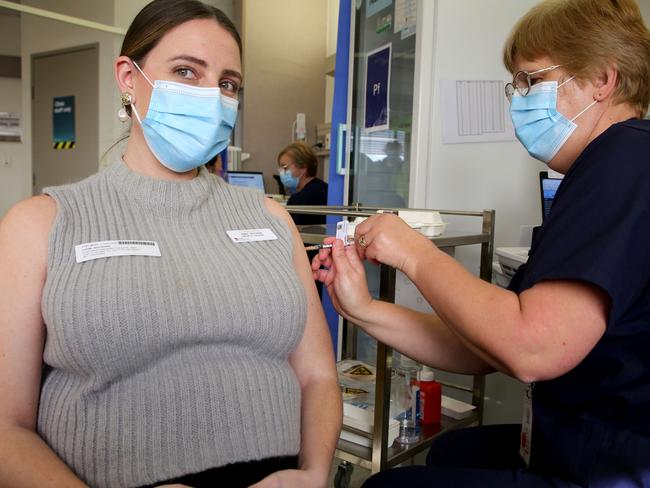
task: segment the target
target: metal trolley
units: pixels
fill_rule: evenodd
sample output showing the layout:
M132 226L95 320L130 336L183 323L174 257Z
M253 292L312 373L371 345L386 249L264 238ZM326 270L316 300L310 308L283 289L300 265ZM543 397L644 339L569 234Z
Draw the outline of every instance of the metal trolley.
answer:
M464 386L457 382L439 381L444 387L471 395L471 403L477 407L469 417L457 421L443 415L440 425L422 426L420 441L413 444L387 446L392 361L393 357L392 348L378 341L376 357L376 379L374 421L372 434L344 425L342 429L370 439L372 448L339 439L335 456L342 460L335 479L335 488L347 488L353 465L358 465L374 473L405 462L418 453L428 448L435 437L446 431L482 422L485 380L483 375L471 376L471 386ZM440 249L447 249L471 245L480 245L480 278L491 283L495 216L495 210L469 211L438 210L442 216L481 219L481 231L476 233L446 231L443 235L430 238ZM396 213L402 209L392 208L348 206L291 206L286 209L292 213L350 217L368 217L380 210L386 213ZM380 270L379 297L382 301L395 302L396 269L382 264ZM353 358L356 354L355 325L344 320L343 331L343 358ZM304 242L310 244L320 244L327 235L326 226L300 226L299 231Z

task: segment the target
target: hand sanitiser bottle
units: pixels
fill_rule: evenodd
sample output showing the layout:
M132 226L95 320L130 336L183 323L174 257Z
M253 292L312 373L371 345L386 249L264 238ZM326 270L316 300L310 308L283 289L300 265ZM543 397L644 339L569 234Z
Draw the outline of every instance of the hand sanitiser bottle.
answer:
M397 376L396 393L401 399L400 403L402 412L397 418L400 423L399 435L396 440L398 443L405 444L417 443L420 439L420 432L418 419L419 415L419 389L417 379L417 368L406 361L402 361L402 366L396 370Z
M430 367L424 366L419 373L420 403L420 408L421 416L420 423L424 425L428 425L440 423L441 417L441 384L434 380L434 372Z

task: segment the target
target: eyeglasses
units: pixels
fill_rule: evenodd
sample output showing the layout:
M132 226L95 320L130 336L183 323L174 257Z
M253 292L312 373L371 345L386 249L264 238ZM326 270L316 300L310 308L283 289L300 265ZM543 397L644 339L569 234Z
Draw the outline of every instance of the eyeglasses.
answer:
M531 72L525 71L520 71L515 74L512 82L505 85L505 95L510 103L516 91L520 93L520 95L525 96L529 93L532 85L531 76L537 74L554 70L562 65L554 65L549 67Z

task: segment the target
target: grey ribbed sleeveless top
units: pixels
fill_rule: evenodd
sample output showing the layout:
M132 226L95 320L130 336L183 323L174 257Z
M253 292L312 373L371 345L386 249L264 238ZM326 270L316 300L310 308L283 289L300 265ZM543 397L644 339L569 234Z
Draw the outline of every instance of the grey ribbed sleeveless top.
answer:
M185 182L156 180L130 171L121 158L99 173L78 183L43 190L57 201L58 210L49 239L47 278L41 308L48 332L43 356L46 368L38 412L38 433L84 481L94 487L127 487L143 485L235 462L297 454L300 448L300 386L287 358L302 338L306 319L306 300L292 262L292 237L287 225L266 211L261 192L231 186L203 169L195 179ZM122 239L157 241L162 257L136 256L111 257L76 263L74 246L84 243ZM225 231L270 228L278 240L234 244Z

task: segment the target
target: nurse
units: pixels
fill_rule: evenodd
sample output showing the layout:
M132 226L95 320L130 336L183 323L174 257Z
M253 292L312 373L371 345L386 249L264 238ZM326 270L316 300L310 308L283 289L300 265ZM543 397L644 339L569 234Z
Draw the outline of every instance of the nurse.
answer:
M131 119L130 134L125 151L114 151L108 168L82 181L44 190L46 194L18 203L0 223L0 484L4 487L148 487L171 483L195 487L326 487L341 420L341 400L330 337L300 237L285 208L256 191L230 186L202 166L227 146L236 117L242 77L241 40L231 21L220 10L194 0L155 0L138 13L126 34L114 71L123 106L119 119Z
M383 342L430 366L461 373L503 372L528 384L524 424L470 428L447 434L434 442L425 466L392 469L370 478L364 487L499 486L650 486L650 215L650 121L642 120L650 101L650 36L635 0L543 0L516 24L505 46L504 61L514 80L505 87L517 136L530 155L565 175L549 217L535 233L528 262L520 267L507 291L480 280L392 214L371 217L356 228L356 247L343 248L339 241L331 252L323 249L311 264L315 277L323 281L340 313ZM375 260L399 268L416 284L436 313L428 315L372 299L368 292L361 259Z

